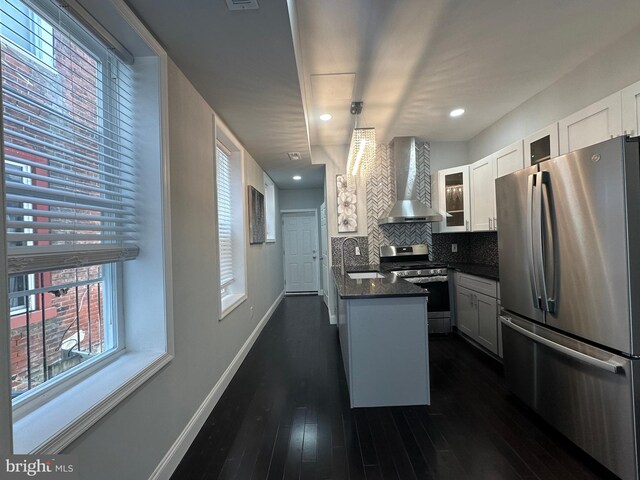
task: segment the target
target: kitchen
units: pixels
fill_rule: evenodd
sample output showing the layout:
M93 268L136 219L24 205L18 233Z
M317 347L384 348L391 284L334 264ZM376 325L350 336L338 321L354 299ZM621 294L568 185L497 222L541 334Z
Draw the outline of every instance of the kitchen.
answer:
M0 369L11 372L11 384L0 389L0 452L63 454L77 458L81 478L615 478L638 478L633 342L624 331L635 305L633 238L615 233L634 228L632 189L623 197L621 181L633 182L634 142L640 122L640 21L635 0L556 2L349 1L327 0L175 2L81 0L105 30L91 45L118 40L134 57L135 79L144 78L138 121L147 128L136 151L145 162L140 187L163 184L135 217L144 219L138 258L123 259L123 306L127 351L111 363L128 376L117 386L45 390L59 396L39 409L37 377L14 372L15 357L31 350L20 341L54 313L50 301L69 298L63 288L45 285L9 250L1 271L23 276L23 293L0 291L10 298L11 335L0 335ZM16 207L15 195L37 194L45 175L31 148L22 155L6 149L8 208L27 210L33 198ZM42 0L27 1L30 21L53 39L67 26ZM309 270L291 268L292 238L285 229L302 217L306 223ZM92 345L92 331L69 323L50 355L74 354L74 345ZM246 192L250 186L265 196L265 241L255 241ZM19 217L10 211L8 235L37 233L48 217ZM18 59L32 48L5 31L3 45ZM365 154L352 144L355 130L376 129ZM42 46L26 64L54 71ZM227 211L221 211L221 166L229 170ZM30 358L23 367L53 375L45 366ZM87 376L91 382L111 381L117 374ZM136 370L145 351L155 354L146 367ZM576 184L588 185L598 202L591 200ZM578 316L600 325L580 329ZM9 148L26 150L21 136ZM28 121L15 114L12 126ZM14 128L5 135L27 135Z

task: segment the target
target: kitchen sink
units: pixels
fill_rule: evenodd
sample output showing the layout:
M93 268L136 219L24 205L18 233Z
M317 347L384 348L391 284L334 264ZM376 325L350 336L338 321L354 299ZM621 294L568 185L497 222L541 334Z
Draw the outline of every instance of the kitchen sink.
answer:
M348 273L348 276L352 279L369 279L384 278L384 275L381 274L377 272L354 272L352 273Z

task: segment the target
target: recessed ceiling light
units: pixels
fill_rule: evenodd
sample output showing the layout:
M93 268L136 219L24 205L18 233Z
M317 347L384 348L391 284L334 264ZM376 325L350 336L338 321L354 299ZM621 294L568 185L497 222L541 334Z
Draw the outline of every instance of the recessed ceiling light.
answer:
M303 178L299 175L296 175L292 177L294 179L292 180L299 181Z
M332 115L327 113L321 114L319 118L323 121L328 121L332 119Z
M458 108L453 110L452 110L449 115L452 117L458 117L464 114L465 112L466 111L462 108Z

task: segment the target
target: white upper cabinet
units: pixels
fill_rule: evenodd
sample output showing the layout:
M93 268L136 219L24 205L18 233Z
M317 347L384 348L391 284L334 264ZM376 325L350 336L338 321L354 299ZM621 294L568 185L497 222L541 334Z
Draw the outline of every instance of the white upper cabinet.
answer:
M621 93L617 92L567 117L559 122L559 136L560 154L564 154L587 146L595 144L622 134Z
M471 219L472 231L483 231L494 230L493 225L496 216L495 197L495 187L494 183L496 176L496 156L494 154L473 163L470 167Z
M524 168L523 151L523 141L520 140L504 148L495 154L496 172L496 178L498 178Z
M524 167L530 166L541 161L556 157L560 154L559 149L558 122L553 124L534 133L528 136L524 139Z
M458 167L438 171L438 186L439 210L445 218L440 222L439 229L440 233L449 232L461 232L470 230L470 212L469 189L469 165Z
M622 98L622 125L623 133L632 136L636 136L640 134L640 82L638 82L622 90L621 94Z

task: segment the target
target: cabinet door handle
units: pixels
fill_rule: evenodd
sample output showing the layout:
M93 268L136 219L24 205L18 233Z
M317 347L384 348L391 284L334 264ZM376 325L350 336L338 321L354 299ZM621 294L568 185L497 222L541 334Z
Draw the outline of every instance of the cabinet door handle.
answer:
M489 230L493 230L492 222L492 218L490 216L489 218Z
M469 220L467 220L466 223L466 231L469 231L470 229L469 224Z
M497 217L494 217L493 222L493 224L494 230L498 231L497 230Z

